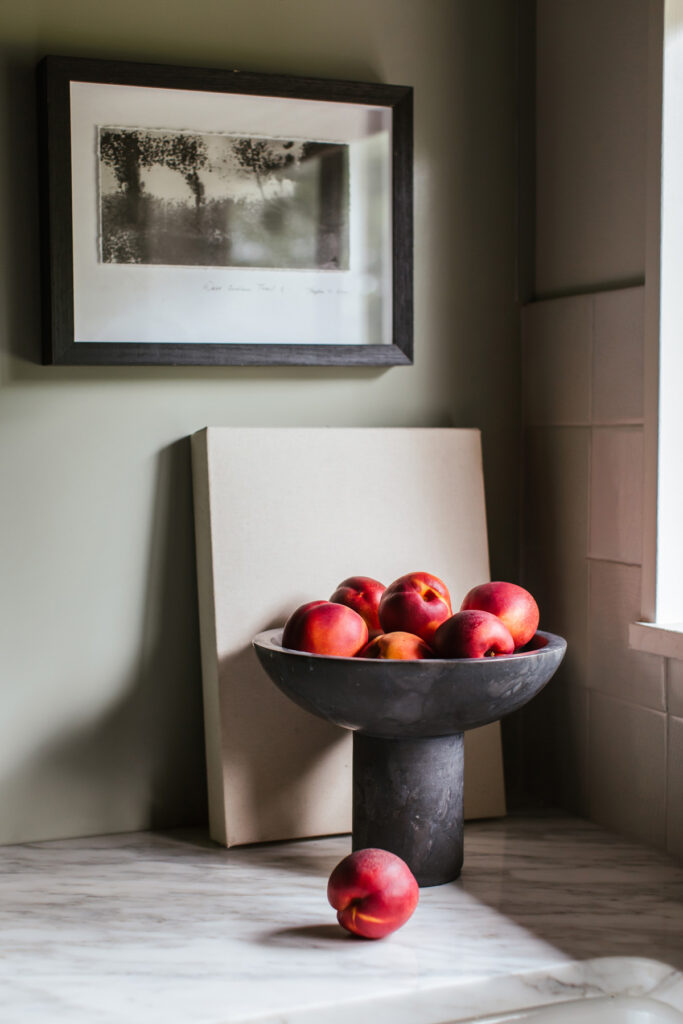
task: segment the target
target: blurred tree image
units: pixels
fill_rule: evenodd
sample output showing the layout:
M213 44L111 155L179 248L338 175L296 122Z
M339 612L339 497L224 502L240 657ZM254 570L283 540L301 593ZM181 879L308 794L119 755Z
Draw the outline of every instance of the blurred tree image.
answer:
M332 269L348 267L348 149L347 145L224 135L201 135L187 132L110 127L99 129L101 258L103 262L219 266L247 266Z
M290 141L282 143L280 150L274 147L272 140L245 138L234 141L233 150L239 163L243 167L253 172L261 194L264 200L263 179L273 173L293 164L295 160L292 150L294 143Z

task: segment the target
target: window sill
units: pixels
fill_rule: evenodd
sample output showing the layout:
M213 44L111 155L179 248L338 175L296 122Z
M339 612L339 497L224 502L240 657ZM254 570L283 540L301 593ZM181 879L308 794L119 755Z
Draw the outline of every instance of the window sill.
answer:
M683 623L673 623L665 625L645 622L636 622L629 625L629 644L630 648L665 657L683 660Z

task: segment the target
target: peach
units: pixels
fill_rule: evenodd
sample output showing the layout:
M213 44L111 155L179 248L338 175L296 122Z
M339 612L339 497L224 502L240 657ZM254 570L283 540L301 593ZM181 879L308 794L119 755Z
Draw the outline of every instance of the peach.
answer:
M511 635L501 619L489 612L474 610L465 610L455 614L440 625L433 637L433 646L437 656L444 658L476 658L513 653L515 645Z
M362 616L366 622L371 639L382 632L378 616L378 610L380 599L386 588L382 583L370 577L362 576L351 576L341 582L329 599L332 602L342 604L352 608Z
M381 598L379 606L379 621L385 633L400 631L413 633L429 644L436 630L442 622L452 614L450 595L446 586L439 578L426 572L415 572L401 576L388 586Z
M461 610L477 610L490 612L500 618L511 634L516 648L524 646L535 635L539 622L539 611L536 601L529 592L517 584L499 581L482 584L471 589L462 601Z
M368 642L368 630L364 619L352 609L344 605L321 600L309 602L297 608L289 617L284 627L282 641L283 647L304 652L341 657L352 657Z
M320 599L305 603L297 607L290 615L287 620L285 628L286 628L288 635L295 635L298 627L299 620L303 618L305 614L309 609L326 602ZM289 646L284 644L285 636L283 632L283 646Z
M401 631L381 634L374 638L358 653L357 657L385 659L412 660L432 658L434 654L431 648L419 637L414 634Z
M351 853L336 866L330 875L327 888L328 901L337 912L337 919L342 927L353 934L370 939L382 938L401 927L412 915L418 903L419 891L418 883L407 865L400 857L383 849L365 848Z

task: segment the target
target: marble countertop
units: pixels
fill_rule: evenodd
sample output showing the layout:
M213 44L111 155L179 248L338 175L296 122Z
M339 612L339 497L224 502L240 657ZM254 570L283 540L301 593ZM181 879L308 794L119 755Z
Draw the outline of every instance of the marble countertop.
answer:
M326 881L334 865L351 850L348 836L224 850L199 832L140 833L0 847L0 1018L4 1024L67 1021L76 1024L202 1024L344 1022L380 1024L454 1020L581 995L654 992L674 1007L683 1003L683 868L662 855L619 838L578 819L550 816L467 823L465 831L465 866L458 882L422 890L416 912L404 927L384 940L369 942L346 934L326 901ZM429 1015L424 1009L424 994L431 996Z

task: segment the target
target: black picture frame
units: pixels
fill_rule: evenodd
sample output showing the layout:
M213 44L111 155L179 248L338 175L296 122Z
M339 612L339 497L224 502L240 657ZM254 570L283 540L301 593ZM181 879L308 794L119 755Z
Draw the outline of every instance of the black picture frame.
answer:
M40 184L43 298L43 362L50 364L87 365L271 365L386 366L413 363L413 89L407 86L250 73L239 71L46 56L38 66ZM274 337L222 340L172 336L172 327L160 337L119 339L117 335L93 340L87 331L76 339L76 303L84 301L97 319L99 291L80 286L74 260L74 229L81 231L74 207L82 200L73 180L72 137L72 85L87 103L100 85L111 87L103 92L117 100L133 93L111 92L111 88L131 86L148 90L183 90L167 94L170 105L182 94L191 109L202 110L207 103L235 103L245 97L262 97L330 104L330 112L344 119L350 106L376 111L391 130L385 134L388 172L383 202L388 210L389 236L386 250L387 282L384 299L383 337L379 344L365 339L360 345L353 330L339 343L308 338L301 344L294 335L283 342ZM91 179L101 173L102 152L93 140L87 142L95 174L88 170ZM123 281L135 281L136 268L115 268ZM162 312L153 305L144 314L149 324ZM100 268L103 262L101 242L88 236L86 248L100 246ZM150 134L160 127L152 122L141 130ZM264 326L264 331L275 334L275 319ZM124 283L119 308L126 308ZM257 324L260 304L253 302ZM296 325L290 325L290 334L295 335Z

